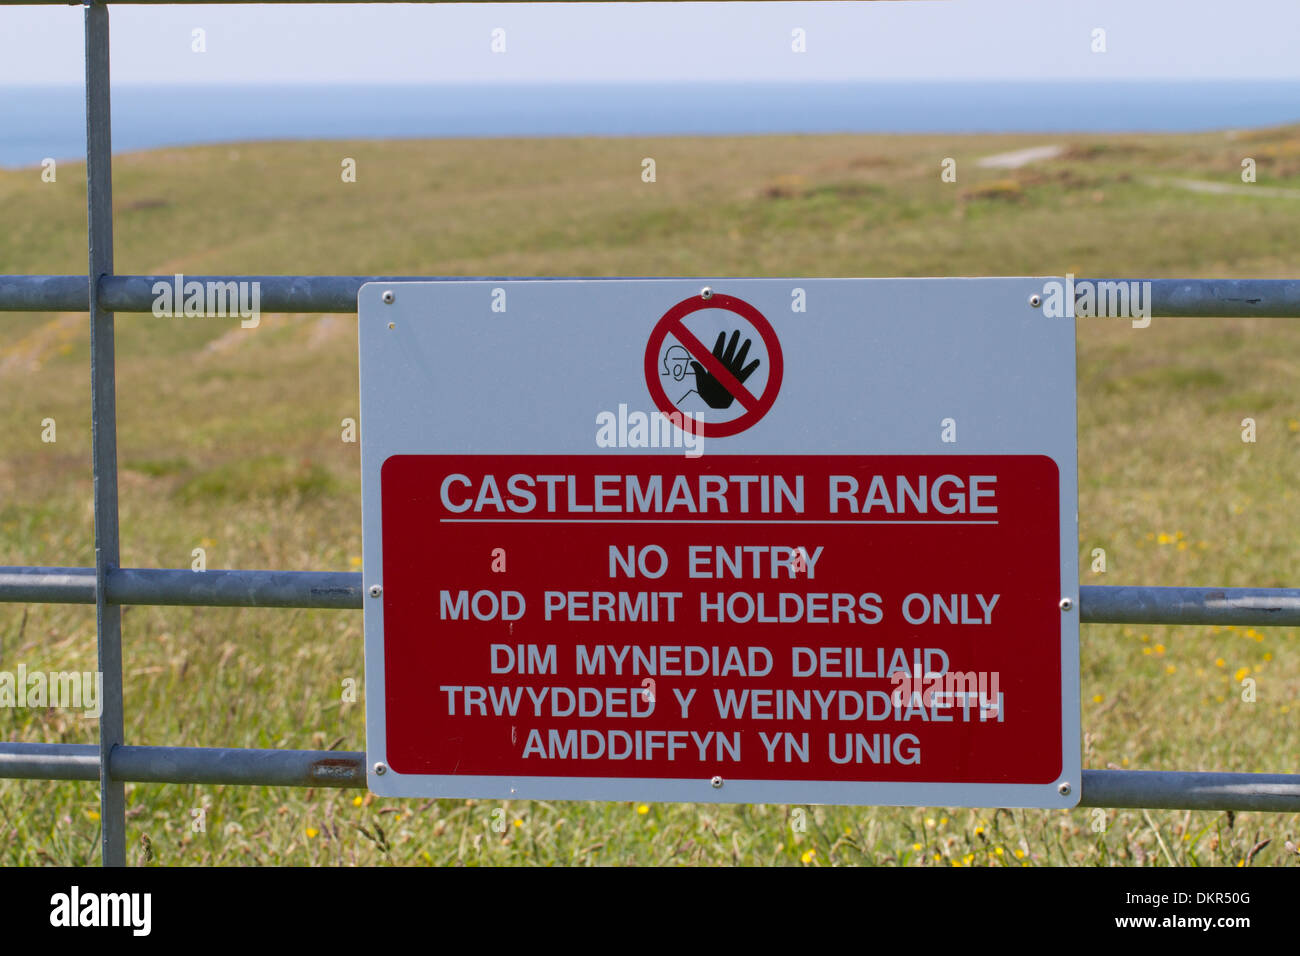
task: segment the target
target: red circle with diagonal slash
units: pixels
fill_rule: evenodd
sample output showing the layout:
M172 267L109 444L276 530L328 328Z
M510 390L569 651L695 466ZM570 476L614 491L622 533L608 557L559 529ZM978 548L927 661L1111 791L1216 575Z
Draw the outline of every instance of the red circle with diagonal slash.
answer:
M758 422L774 404L782 381L783 363L781 348L774 329L766 318L752 305L736 297L716 293L707 299L697 295L678 303L666 312L651 332L645 355L646 380L653 401L665 415L683 414L667 396L659 377L659 355L667 335L671 334L745 409L743 414L724 422L695 422L692 432L708 437L725 437L737 434ZM756 396L735 378L722 363L681 321L688 315L706 309L719 309L736 314L752 325L766 347L769 361L766 385L761 395Z

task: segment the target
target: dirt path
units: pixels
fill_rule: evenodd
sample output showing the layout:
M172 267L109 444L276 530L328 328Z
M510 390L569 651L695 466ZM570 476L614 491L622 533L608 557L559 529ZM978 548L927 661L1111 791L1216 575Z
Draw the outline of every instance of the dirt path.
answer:
M1064 152L1064 147L1060 145L1046 145L986 156L976 161L978 166L984 168L998 168L1011 169L1018 168L1032 162L1055 158Z

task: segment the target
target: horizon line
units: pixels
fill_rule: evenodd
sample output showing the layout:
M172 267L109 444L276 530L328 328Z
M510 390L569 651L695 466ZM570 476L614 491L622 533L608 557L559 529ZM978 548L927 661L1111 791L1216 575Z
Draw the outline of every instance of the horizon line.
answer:
M113 89L141 88L158 89L302 87L356 87L360 88L406 86L514 87L522 85L539 86L684 86L725 85L802 86L842 84L935 85L954 83L982 83L1027 85L1060 84L1100 86L1133 83L1159 84L1164 83L1211 84L1224 83L1300 83L1300 75L1260 75L1256 76L1194 77L1109 76L1104 78L1056 77L1051 78L962 76L934 78L845 77L775 79L755 77L646 80L599 78L600 77L490 80L461 79L323 80L291 80L273 79L250 81L112 81ZM11 81L0 82L0 89L84 89L84 81L33 82Z

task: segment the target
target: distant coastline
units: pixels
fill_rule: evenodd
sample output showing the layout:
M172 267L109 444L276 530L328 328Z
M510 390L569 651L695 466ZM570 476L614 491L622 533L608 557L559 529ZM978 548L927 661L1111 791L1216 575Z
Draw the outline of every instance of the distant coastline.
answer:
M115 153L169 146L256 140L318 139L725 135L813 133L1002 133L1187 132L1283 125L1300 121L1300 80L1220 81L991 82L729 83L606 85L547 84L391 86L332 85L276 86L114 87L113 142ZM0 168L36 166L46 157L72 161L84 157L84 93L80 87L0 87Z

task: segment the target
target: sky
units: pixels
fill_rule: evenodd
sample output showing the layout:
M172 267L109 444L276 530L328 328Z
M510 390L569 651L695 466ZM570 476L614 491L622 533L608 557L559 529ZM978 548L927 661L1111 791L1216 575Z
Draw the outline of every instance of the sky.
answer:
M1300 0L889 0L885 2L480 4L113 5L111 9L113 77L118 84L557 82L669 82L714 81L1030 79L1300 79ZM83 76L82 9L78 6L0 7L0 85L79 84ZM1105 53L1093 52L1095 29L1105 30ZM194 30L203 29L206 52L194 53ZM794 30L804 30L806 51L794 53ZM504 52L493 52L493 30L504 30Z

